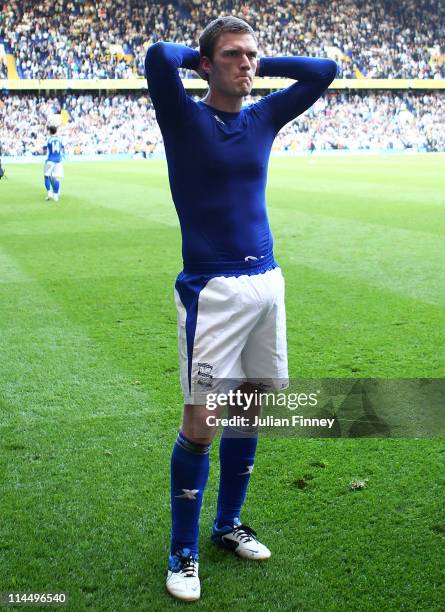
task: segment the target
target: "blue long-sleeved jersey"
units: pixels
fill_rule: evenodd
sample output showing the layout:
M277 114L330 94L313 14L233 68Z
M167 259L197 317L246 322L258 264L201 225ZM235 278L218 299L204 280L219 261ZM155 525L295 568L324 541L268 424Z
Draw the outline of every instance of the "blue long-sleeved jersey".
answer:
M267 216L265 195L269 155L275 136L284 125L305 111L318 99L335 77L338 65L332 60L301 57L262 57L260 61L260 76L278 76L299 80L288 88L275 92L236 113L219 111L203 102L196 102L187 96L178 73L178 67L197 69L199 62L199 52L181 44L158 42L148 49L145 65L149 91L164 140L172 195L182 230L184 270L199 273L228 273L243 266L249 266L253 260L268 262L273 258L273 241Z
M51 136L48 141L44 148L48 155L47 160L52 162L59 163L62 161L62 155L64 148L64 146L60 138L56 136Z

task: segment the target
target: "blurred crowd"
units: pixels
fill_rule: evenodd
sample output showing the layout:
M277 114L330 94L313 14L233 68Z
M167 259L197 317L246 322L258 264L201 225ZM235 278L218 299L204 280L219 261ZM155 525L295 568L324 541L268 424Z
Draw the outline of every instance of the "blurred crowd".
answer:
M149 98L140 93L109 96L66 94L56 98L27 95L11 95L0 97L0 124L4 127L1 140L1 155L39 155L48 137L48 126L56 118L62 122L58 134L64 139L66 154L71 155L119 154L124 153L134 156L149 157L163 152L163 142ZM282 129L274 143L274 152L311 152L333 150L365 151L402 150L427 151L445 151L445 98L439 93L345 93L327 92L312 108ZM256 98L251 97L245 103L254 102Z
M390 150L399 151L408 150L429 152L436 151L445 151L445 98L439 93L371 93L330 93L319 99L311 109L286 127L278 136L276 147L282 150L342 150L357 151L361 150L380 151Z
M288 54L333 57L339 63L339 77L350 78L364 76L370 78L445 78L445 3L441 0L300 0L255 0L249 3L239 0L172 0L170 4L159 0L38 0L0 0L0 38L15 56L19 74L23 78L126 78L143 75L144 58L147 46L159 40L169 40L197 47L199 34L209 21L221 15L232 14L245 19L257 31L260 55Z
M33 95L11 95L0 99L0 123L5 127L1 141L3 155L30 155L40 153L48 137L48 125L53 123L56 117L62 124L58 132L65 144L65 153L70 154L86 154L147 153L160 147L161 137L155 118L154 111L149 98L143 95L128 94L102 97L95 95L65 95L59 98L37 97Z

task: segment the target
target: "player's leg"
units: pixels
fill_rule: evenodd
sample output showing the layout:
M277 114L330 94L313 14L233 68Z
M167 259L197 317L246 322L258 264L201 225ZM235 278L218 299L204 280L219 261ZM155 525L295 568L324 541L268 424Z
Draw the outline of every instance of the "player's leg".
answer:
M229 413L229 417L236 416L244 416L244 422L249 419L248 424L240 426L228 426L224 427L221 438L219 453L221 473L215 525L220 528L232 524L239 520L241 508L245 498L250 475L253 470L258 434L258 429L255 423L256 418L260 413L260 406L255 399L256 388L252 385L244 383L239 389L243 395L254 399L249 401L249 410L243 401L236 409L232 408Z
M265 560L271 556L270 550L256 538L256 532L241 522L240 517L254 465L258 439L258 427L254 425L256 417L260 415L261 405L257 398L260 391L255 385L246 383L239 389L249 397L249 409L245 410L241 406L231 413L238 413L242 411L244 416L249 416L249 425L237 428L226 426L223 431L219 448L220 466L220 478L216 517L213 525L212 540L217 544L235 552L239 557L255 560Z
M183 423L175 443L171 459L171 503L172 521L170 553L166 586L168 591L176 598L191 601L200 598L200 585L198 573L199 563L199 522L203 496L209 473L209 452L217 428L208 426L205 421L210 412L205 405L184 405ZM220 414L221 407L214 412L215 416Z
M206 419L209 413L206 406L194 405L185 405L182 426L175 443L171 459L171 501L172 521L170 553L166 588L174 597L188 601L200 599L200 585L198 573L199 563L199 521L204 491L207 483L209 471L209 450L217 428L206 426Z
M53 174L53 186L54 200L58 202L60 195L60 190L61 182L63 175L63 168L62 163L56 163L55 166Z
M239 555L246 558L261 560L270 557L270 551L256 539L254 532L240 522L241 509L246 497L251 474L253 470L258 436L257 429L234 431L230 428L225 428L220 445L220 464L221 472L217 511L212 538L216 542L234 550ZM257 324L250 333L242 355L242 367L250 383L249 392L255 398L256 387L253 381L284 388L287 383L287 356L284 301L284 283L279 268L251 279L267 306L266 311L259 319ZM257 414L260 410L259 403L252 402Z
M53 197L52 187L51 180L51 175L53 166L51 162L46 161L45 163L44 170L44 180L45 188L47 192L47 195L46 200L51 200Z
M166 588L173 596L185 600L195 600L200 598L200 586L198 574L198 554L199 520L204 490L206 486L209 472L209 459L210 443L199 444L186 437L183 433L179 431L173 450L171 458L171 504L172 520L170 552Z
M52 187L50 177L49 177L45 175L44 177L44 181L46 192L47 190L47 195L46 199L48 200L52 199Z
M256 387L248 383L242 385L239 389L244 397L249 396L249 402L245 401L235 408L230 409L229 416L242 416L250 421L241 427L226 426L222 433L219 450L220 468L220 478L216 518L213 526L218 530L239 523L241 508L246 497L249 480L253 469L258 437L258 429L255 423L256 416L260 415L260 405L256 398Z
M268 308L266 314L258 323L250 334L242 355L242 365L248 380L255 381L271 386L275 389L285 389L288 385L288 373L285 301L285 287L281 269L277 267L271 271L257 277L263 286L259 287L268 303Z
M60 181L56 179L54 179L53 184L54 200L57 201L59 200L60 186Z
M186 600L198 599L200 595L198 572L198 554L199 520L203 495L209 473L209 449L217 428L207 423L208 415L217 416L221 410L210 411L205 404L206 397L216 380L235 375L239 378L242 374L239 369L242 347L242 329L246 327L245 322L236 321L234 304L228 288L229 279L214 278L207 282L199 284L199 279L177 282L175 296L178 318L178 332L181 379L185 402L182 426L174 447L171 462L171 493L172 527L167 590L175 597ZM230 318L234 320L234 325L227 328L227 322Z

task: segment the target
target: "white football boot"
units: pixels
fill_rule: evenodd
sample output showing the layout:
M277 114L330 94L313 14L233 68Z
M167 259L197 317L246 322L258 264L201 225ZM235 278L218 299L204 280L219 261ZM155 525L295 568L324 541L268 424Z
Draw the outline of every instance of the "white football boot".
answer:
M256 532L246 525L236 522L233 527L228 526L218 529L214 523L212 536L211 537L212 541L221 546L232 551L239 556L245 559L256 560L265 560L271 557L271 551L256 538Z
M184 548L169 557L168 571L166 585L167 591L175 598L185 601L194 601L200 599L200 582L198 574L199 564L197 554L194 558L189 548Z

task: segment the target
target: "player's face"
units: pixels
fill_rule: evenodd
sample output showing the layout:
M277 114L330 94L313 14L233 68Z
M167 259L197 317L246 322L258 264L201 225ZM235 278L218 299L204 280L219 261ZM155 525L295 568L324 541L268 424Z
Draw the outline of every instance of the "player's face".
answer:
M223 33L218 38L214 49L213 60L203 61L203 66L209 74L209 82L212 88L217 89L221 94L237 97L243 97L250 94L253 84L253 79L256 74L258 49L255 40L249 33Z

